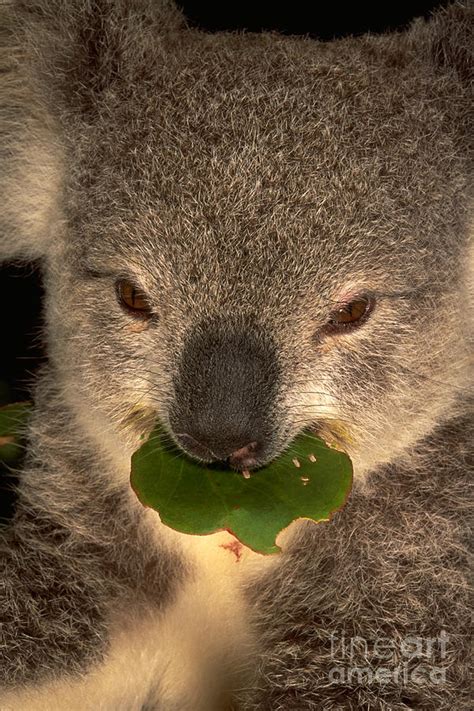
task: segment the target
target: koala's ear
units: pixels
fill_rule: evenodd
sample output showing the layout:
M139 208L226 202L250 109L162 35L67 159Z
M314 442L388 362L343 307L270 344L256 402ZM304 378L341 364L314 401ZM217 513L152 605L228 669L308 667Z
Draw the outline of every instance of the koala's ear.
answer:
M79 112L93 112L97 104L97 96L118 81L145 80L147 71L163 61L166 41L186 25L184 19L172 0L17 0L17 7L22 8L22 14L25 19L27 44L35 48L36 57L41 61L36 73L48 81L50 91L54 91L59 101Z
M428 21L421 18L414 21L408 33L407 39L413 48L431 61L435 67L442 71L446 70L455 72L461 83L468 87L472 81L474 62L474 5L471 0L464 0L436 10Z
M21 122L16 117L14 126L7 126L4 119L7 107L0 105L0 139L3 143L0 150L0 260L29 260L43 258L56 245L55 239L61 221L62 161L61 151L48 129L46 117L43 124L37 121L38 116L23 116Z
M165 43L174 39L185 26L184 18L171 0L14 0L0 7L0 259L35 259L46 255L54 246L60 224L64 161L62 139L72 121L93 122L95 113L100 111L100 98L114 83L124 81L130 86L139 86L156 64L164 61Z
M51 219L53 215L59 190L61 173L59 151L53 148L54 143L51 119L35 92L35 87L29 76L28 59L29 49L22 36L25 26L14 4L0 7L0 260L18 259L36 259L44 255L47 250Z

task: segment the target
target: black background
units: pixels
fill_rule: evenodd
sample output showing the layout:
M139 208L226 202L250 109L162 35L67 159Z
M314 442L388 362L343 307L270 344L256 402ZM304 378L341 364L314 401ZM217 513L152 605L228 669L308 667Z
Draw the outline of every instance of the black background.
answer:
M362 2L347 3L347 7L339 2L287 2L278 7L276 3L241 2L223 3L198 1L180 3L190 24L208 31L243 29L250 31L274 30L290 34L306 34L322 40L353 34L374 33L403 28L416 16L428 16L434 7L448 4L445 2L409 2L406 7L397 3L388 6L384 3ZM38 367L44 357L44 347L41 337L41 282L39 265L4 264L0 266L0 301L2 314L0 364L0 404L27 398L31 382Z

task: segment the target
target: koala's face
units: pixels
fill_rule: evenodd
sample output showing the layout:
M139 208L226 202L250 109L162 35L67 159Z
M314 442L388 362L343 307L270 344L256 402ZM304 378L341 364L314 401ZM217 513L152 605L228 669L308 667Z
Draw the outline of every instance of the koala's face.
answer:
M464 229L462 163L436 80L424 78L424 68L381 39L341 42L320 47L307 40L275 39L269 52L268 38L203 36L196 33L159 71L145 77L140 87L118 88L105 96L97 119L89 125L71 122L71 174L67 198L70 218L49 265L48 288L52 354L69 397L79 399L95 424L127 452L137 446L139 436L158 417L172 437L187 453L205 461L220 459L241 470L265 464L280 453L300 431L317 432L350 452L357 474L392 459L428 430L455 398L465 363L465 322L463 316L461 238Z

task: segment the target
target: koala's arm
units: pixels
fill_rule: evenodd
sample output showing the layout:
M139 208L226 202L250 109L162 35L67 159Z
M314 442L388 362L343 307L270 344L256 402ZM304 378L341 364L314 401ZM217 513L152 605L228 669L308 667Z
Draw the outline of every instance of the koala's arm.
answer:
M63 404L55 386L56 375L45 370L36 387L35 408L29 425L27 461L21 474L16 515L11 524L0 533L0 708L6 693L59 679L75 678L101 663L109 648L110 620L115 611L149 596L157 612L170 600L185 574L178 555L159 545L146 546L147 533L141 522L141 508L127 484L123 488L111 487L107 480L110 464L80 436L82 446L71 446L78 433L74 417Z
M15 519L2 534L0 548L0 689L11 690L49 681L62 676L82 672L102 659L106 646L105 625L106 600L111 593L97 563L101 547L93 526L84 537L83 524L73 511L78 496L84 496L73 487L73 472L53 444L48 443L48 464L35 460L34 450L41 447L41 441L32 436L32 453L22 474L23 481L40 484L40 490L30 496L24 489L20 492ZM49 499L60 495L66 505L61 512L59 502ZM61 481L62 493L57 488Z
M104 592L103 580L95 579L93 566L87 559L87 553L76 545L70 546L70 539L74 537L73 532L44 514L29 507L27 511L19 511L13 530L1 539L0 558L0 706L5 691L51 680L60 676L82 672L101 659L105 648ZM45 475L44 469L31 470L31 476Z
M467 501L472 500L473 444L472 406L465 415L440 428L431 438L420 444L409 461L380 471L370 482L370 490L354 490L349 504L331 522L317 526L309 523L295 538L277 573L250 583L247 592L263 650L258 662L257 684L240 698L246 711L312 711L316 709L370 709L398 711L413 709L427 709L467 711L473 706L470 692L471 628L468 611L471 606L472 533Z

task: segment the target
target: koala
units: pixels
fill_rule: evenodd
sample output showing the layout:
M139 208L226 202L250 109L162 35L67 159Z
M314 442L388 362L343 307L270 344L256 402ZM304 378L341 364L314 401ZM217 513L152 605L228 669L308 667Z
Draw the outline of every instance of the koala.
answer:
M44 325L49 360L38 374L15 515L0 537L0 710L5 711L215 711L470 710L469 690L470 521L472 494L472 300L471 95L472 5L456 3L398 32L323 42L275 33L208 33L191 27L171 0L15 0L1 6L0 151L0 255L5 260L40 260L45 288ZM296 521L279 536L282 553L266 557L236 545L229 532L190 537L163 526L158 513L140 505L129 483L131 456L157 420L183 455L255 471L289 449L297 454L296 434L319 435L350 454L355 480L347 505L327 522Z

